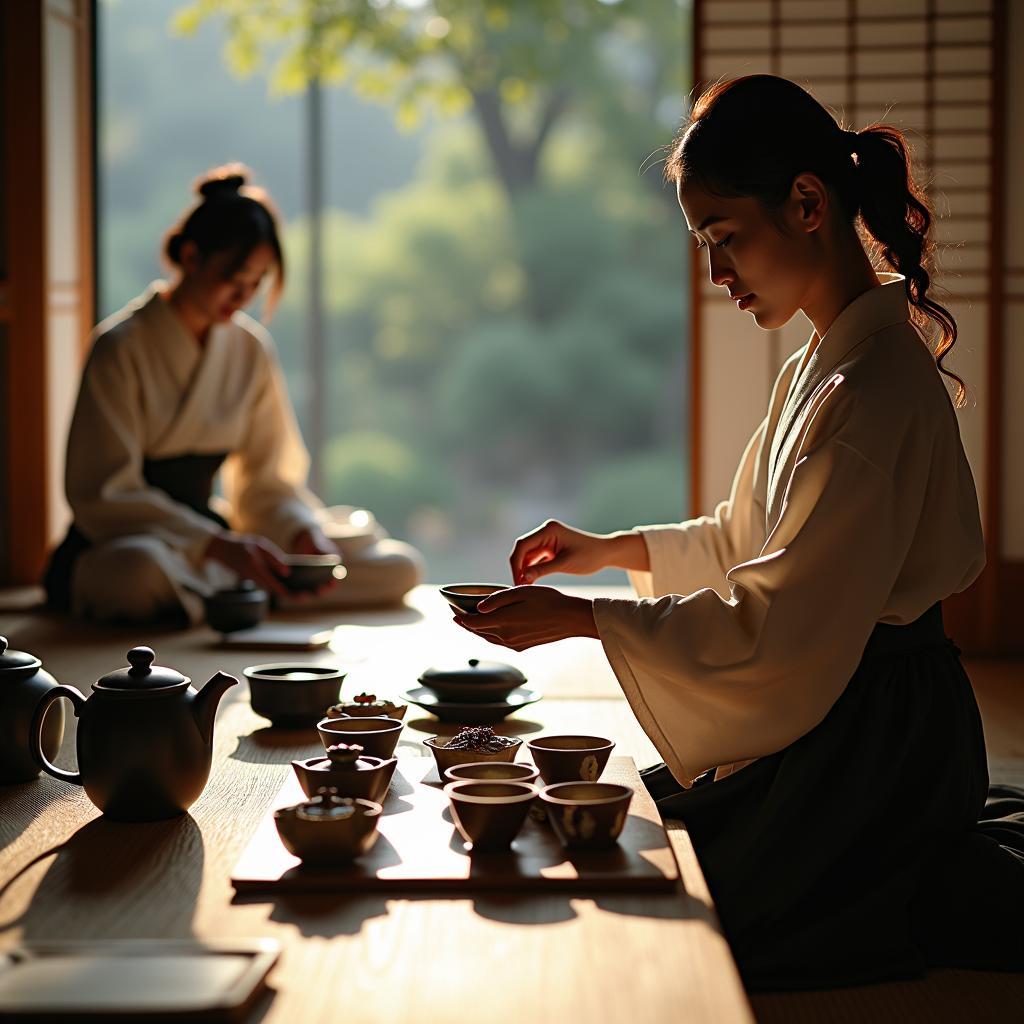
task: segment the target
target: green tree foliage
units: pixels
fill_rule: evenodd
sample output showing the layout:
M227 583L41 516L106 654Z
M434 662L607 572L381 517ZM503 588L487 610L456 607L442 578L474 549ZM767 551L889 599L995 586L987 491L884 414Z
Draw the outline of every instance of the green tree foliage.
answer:
M536 473L555 478L564 496L576 494L594 468L639 450L681 445L683 266L679 227L657 197L636 188L635 180L610 175L600 189L592 185L584 166L563 174L548 188L525 197L519 232L512 232L509 205L490 173L475 134L463 125L435 134L415 182L379 200L364 219L332 210L325 223L325 269L332 419L330 432L365 431L387 436L432 466L432 474L469 482L451 514L476 523L488 493L521 490ZM301 316L303 293L291 291L279 315L279 330ZM287 237L289 251L304 254L306 225L297 221ZM332 493L347 502L335 459L328 459ZM553 142L553 161L572 165L557 150L577 146L569 138ZM679 516L680 482L668 483ZM540 283L528 302L527 274ZM301 279L306 269L298 259L291 272ZM371 505L387 523L386 510Z
M177 30L193 34L206 20L223 19L227 29L226 60L241 75L251 74L273 61L269 80L280 92L299 92L312 78L329 83L351 82L358 94L393 105L401 122L413 126L427 107L446 115L473 112L489 149L496 174L511 196L535 185L545 144L569 110L597 101L603 116L620 123L625 112L634 121L651 121L666 94L682 95L684 83L682 61L688 4L682 0L194 0L177 14Z
M379 174L393 181L357 206L333 197L323 219L330 417L324 475L332 501L368 505L394 533L407 534L417 519L446 522L453 550L428 552L439 576L472 548L477 577L502 572L507 541L549 514L603 530L680 517L683 507L683 364L686 281L682 227L672 191L662 187L657 167L641 168L670 139L683 107L688 2L672 0L191 0L176 17L179 32L195 32L206 22L225 27L230 65L243 75L265 70L284 104L313 77L391 108L398 123L440 125L413 134L420 155L399 166L381 150ZM308 224L290 215L286 233L290 284L274 326L300 413ZM379 126L353 130L327 119L328 134L344 130L339 168L378 153Z

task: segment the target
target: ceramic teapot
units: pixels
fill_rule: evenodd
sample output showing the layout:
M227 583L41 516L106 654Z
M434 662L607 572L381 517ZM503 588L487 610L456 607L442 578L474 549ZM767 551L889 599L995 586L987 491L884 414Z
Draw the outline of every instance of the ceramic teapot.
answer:
M40 659L27 652L8 649L7 638L0 636L0 784L27 782L37 778L41 769L31 755L29 738L34 709L42 696L59 685L57 680L43 669ZM52 708L42 724L41 747L48 758L55 757L62 741L64 729L64 707L59 704Z
M235 677L218 671L198 693L187 678L173 669L154 665L154 651L147 647L135 647L126 656L131 667L107 674L97 681L88 700L75 687L59 685L48 691L37 705L31 726L31 752L38 765L55 778L83 786L90 799L108 818L125 821L147 821L171 817L185 812L203 791L211 767L215 710L226 689L238 681ZM69 699L79 720L77 736L78 772L66 772L53 765L41 747L41 733L48 706L61 696Z

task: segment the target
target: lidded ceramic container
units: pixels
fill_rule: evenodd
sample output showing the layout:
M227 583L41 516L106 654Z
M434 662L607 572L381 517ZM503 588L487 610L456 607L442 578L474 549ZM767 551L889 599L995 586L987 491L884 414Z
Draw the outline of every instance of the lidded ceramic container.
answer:
M357 744L337 744L327 748L327 757L291 761L293 768L304 792L311 798L323 787L333 787L341 797L360 798L382 803L386 795L397 765L396 757L382 758L364 754L362 746Z
M526 683L527 679L519 669L506 663L472 658L466 664L427 668L419 678L420 684L434 691L442 701L461 703L496 703L504 701L512 691Z
M36 706L45 694L59 685L56 679L42 668L41 659L27 652L9 649L7 638L0 636L0 784L21 783L37 778L40 773L40 767L30 753L30 731ZM65 720L63 705L52 706L43 721L41 741L43 749L49 759L56 757L63 738Z

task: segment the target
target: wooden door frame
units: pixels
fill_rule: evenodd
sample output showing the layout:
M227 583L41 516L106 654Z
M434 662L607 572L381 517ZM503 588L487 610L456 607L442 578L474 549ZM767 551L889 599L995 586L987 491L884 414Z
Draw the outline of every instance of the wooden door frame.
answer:
M49 362L49 315L53 302L47 252L47 160L60 154L47 154L47 30L52 21L68 27L75 33L75 137L71 144L78 150L77 209L79 250L77 254L80 354L84 354L95 313L95 0L0 3L2 24L3 126L3 193L0 200L5 206L7 277L0 281L0 317L7 331L2 441L5 447L6 477L2 486L0 584L27 584L39 581L49 545L52 496L48 488L48 470L55 440L50 435L48 400Z
M47 542L48 502L46 468L48 437L46 400L46 271L44 17L43 5L34 3L8 3L0 5L3 22L3 53L0 58L4 83L4 195L0 198L6 205L8 272L4 286L6 294L7 351L5 409L7 528L5 534L7 583L27 583L37 579Z

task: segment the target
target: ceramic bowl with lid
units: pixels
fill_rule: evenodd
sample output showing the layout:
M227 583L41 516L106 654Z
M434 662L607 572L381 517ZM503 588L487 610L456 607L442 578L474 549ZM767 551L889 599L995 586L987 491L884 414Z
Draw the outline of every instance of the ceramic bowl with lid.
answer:
M377 828L382 809L380 803L363 799L341 798L333 789L323 789L309 801L274 811L274 821L283 844L291 853L306 862L323 865L351 860L369 851L377 839Z
M442 701L451 702L480 703L501 702L514 690L527 682L525 675L514 666L501 662L471 658L464 664L427 668L419 678L420 684L435 693Z
M303 760L293 760L291 764L306 796L311 798L323 787L334 787L340 797L365 798L382 804L397 766L397 759L375 757L365 754L360 745L336 744L327 749L327 757L316 757Z
M378 699L375 694L367 693L360 693L350 701L332 705L326 709L326 717L331 718L356 717L383 717L399 720L404 719L408 706L384 699Z

